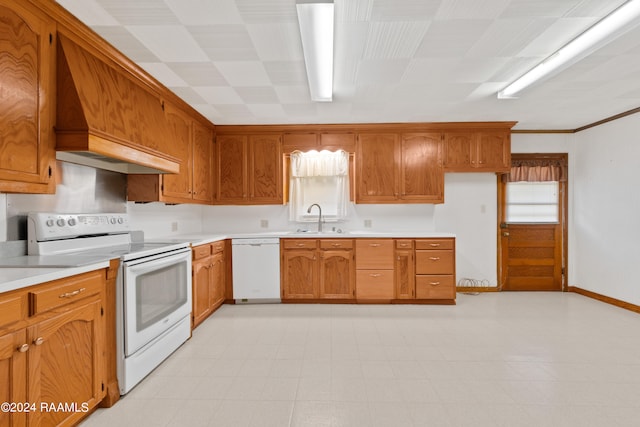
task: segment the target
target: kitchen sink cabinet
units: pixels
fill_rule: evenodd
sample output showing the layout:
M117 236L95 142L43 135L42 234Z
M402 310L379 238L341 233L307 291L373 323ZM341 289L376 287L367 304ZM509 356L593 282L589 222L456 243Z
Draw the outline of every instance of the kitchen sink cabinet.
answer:
M170 103L165 103L165 116L169 131L172 135L173 144L170 154L180 160L180 171L176 174L132 174L128 175L127 197L129 201L148 202L158 201L168 203L189 203L210 204L213 199L213 193L214 189L212 169L214 144L213 133L213 127L206 126L191 117L187 113Z
M353 258L353 241L348 239L283 239L281 247L282 263L281 274L282 300L353 300L354 294L355 272Z
M225 270L226 266L225 262L224 241L220 241L209 244L200 245L193 248L192 276L192 329L196 327L224 303L225 297Z
M2 73L2 89L0 96L0 192L39 193L55 193L55 180L53 174L55 166L55 138L53 132L55 112L54 98L56 41L55 21L27 3L13 0L0 0L0 66Z
M445 132L444 143L444 168L446 172L509 172L511 159L510 130L489 130L475 131L469 130L467 131L457 131Z
M216 136L216 153L217 187L215 203L220 204L254 205L267 204L283 204L283 179L282 140L280 134L244 135L229 134Z
M400 133L376 134L362 133L358 136L356 152L358 169L356 203L442 203L444 199L444 174L442 166L441 153L442 134L438 132L429 133Z
M11 300L30 300L30 310L22 308L13 312L19 314L8 323L0 326L0 397L3 402L32 403L37 406L27 413L0 412L0 425L15 426L68 426L76 424L105 397L107 349L105 344L106 328L104 313L104 298L106 275L104 269L91 272L0 295L0 306ZM54 409L44 408L40 404L56 405ZM58 404L67 404L67 410L60 410Z

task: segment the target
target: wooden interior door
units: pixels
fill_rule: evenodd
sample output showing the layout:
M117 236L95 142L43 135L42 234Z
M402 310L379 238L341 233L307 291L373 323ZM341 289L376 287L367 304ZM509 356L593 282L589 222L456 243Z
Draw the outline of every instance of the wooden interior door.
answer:
M563 291L566 287L566 270L565 266L567 243L567 181L558 181L557 202L557 222L510 222L506 212L507 200L507 180L498 178L499 225L498 230L499 235L498 239L499 281L501 290L508 291ZM566 165L566 154L533 154L529 155L521 154L512 157L522 159L563 158Z

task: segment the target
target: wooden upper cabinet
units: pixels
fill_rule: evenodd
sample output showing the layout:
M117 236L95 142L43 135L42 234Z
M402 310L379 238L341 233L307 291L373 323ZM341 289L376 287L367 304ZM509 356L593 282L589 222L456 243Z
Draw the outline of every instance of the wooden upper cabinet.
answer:
M53 118L55 114L54 102L55 22L29 6L28 2L17 2L13 0L0 0L0 68L1 72L0 109L0 192L53 193L55 189L53 170L55 163L55 140L53 134Z
M402 200L411 201L440 203L444 201L444 177L441 156L441 144L442 138L440 133L417 133L413 134L402 134L401 153L402 158L400 184L401 196Z
M356 203L442 203L444 198L444 175L441 162L441 133L382 134L360 134L358 138L356 157L357 166Z
M446 132L444 142L444 165L445 171L456 172L509 172L511 158L510 149L510 130L483 130L481 131L460 131Z
M218 135L216 139L216 158L218 178L218 188L216 202L220 204L283 204L282 149L282 140L279 134L267 135Z
M173 144L171 154L181 161L179 174L171 174L163 175L163 193L165 197L181 198L188 199L192 199L192 172L193 168L191 126L191 119L187 114L168 103L165 108L165 115L168 126L168 130L172 136Z
M211 127L207 127L193 120L192 133L193 151L192 178L193 182L192 189L192 199L208 203L213 200L213 176L212 169L214 145L213 131Z
M281 137L278 135L251 135L249 138L249 152L250 158L248 174L249 192L249 197L252 204L283 204L283 186Z
M398 134L392 133L385 133L375 134L363 133L358 136L356 147L357 175L356 194L356 203L387 203L394 202L399 198L396 175L400 163Z
M296 150L302 151L319 150L324 150L335 151L340 149L351 153L355 152L355 134L351 132L313 132L315 131L305 132L285 132L283 135L283 152L288 154Z

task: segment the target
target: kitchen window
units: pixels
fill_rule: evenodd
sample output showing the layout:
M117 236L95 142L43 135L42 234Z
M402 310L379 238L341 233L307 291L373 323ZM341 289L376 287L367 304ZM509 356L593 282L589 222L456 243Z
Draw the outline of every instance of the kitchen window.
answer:
M307 152L294 151L291 155L289 209L291 221L300 222L317 221L317 210L307 214L308 207L315 203L319 204L322 208L323 219L330 222L344 219L347 214L347 205L349 201L349 154L342 150L332 152L325 150L319 152L314 150Z

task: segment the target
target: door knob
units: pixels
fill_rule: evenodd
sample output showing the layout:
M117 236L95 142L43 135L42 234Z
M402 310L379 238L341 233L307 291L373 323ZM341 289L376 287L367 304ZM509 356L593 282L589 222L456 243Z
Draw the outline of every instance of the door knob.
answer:
M509 237L510 235L510 233L508 232L504 232L502 233L503 237Z

